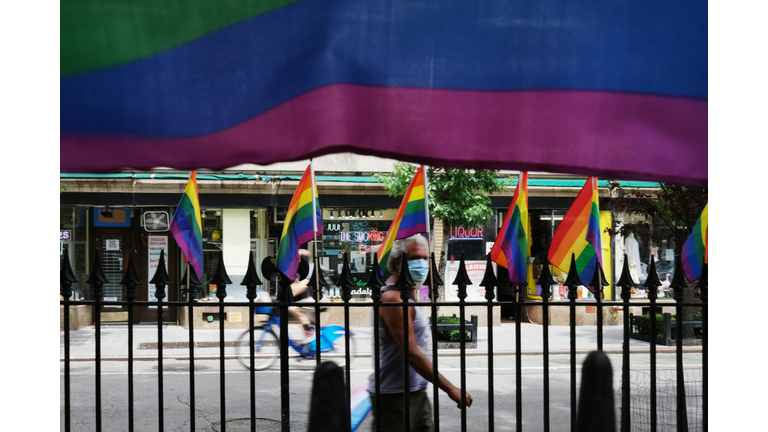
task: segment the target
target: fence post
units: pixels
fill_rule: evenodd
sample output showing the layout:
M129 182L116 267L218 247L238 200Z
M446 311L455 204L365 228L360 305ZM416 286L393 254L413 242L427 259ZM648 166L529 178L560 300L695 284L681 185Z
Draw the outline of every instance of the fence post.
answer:
M102 289L104 284L109 282L106 278L103 272L98 250L96 249L91 273L86 283L92 285L92 296L94 300L93 312L95 331L95 405L96 416L95 419L97 432L101 430L101 338L100 317L101 299L103 295Z
M250 389L250 403L251 431L255 432L255 418L256 412L255 403L256 395L255 388L254 351L254 328L255 324L254 311L254 301L257 295L257 286L262 285L262 281L258 277L253 257L253 253L248 251L249 259L246 273L241 284L246 287L246 298L248 299L249 331L249 345L250 365L249 369Z
M409 345L409 321L408 300L410 296L411 287L415 285L408 268L408 261L406 257L407 253L403 253L401 259L400 273L395 285L400 289L400 297L402 301L403 325L403 391L404 415L403 419L404 429L406 432L410 432L410 410L409 385L410 381L409 352L411 347ZM412 348L418 349L416 346Z
M290 405L289 362L289 346L288 341L290 336L288 330L289 313L288 312L288 304L293 302L293 294L290 286L293 281L285 277L282 273L278 272L278 280L279 288L278 295L280 327L279 337L280 349L280 356L281 406L281 423L283 432L290 432Z
M379 320L379 306L381 302L381 288L385 283L378 263L378 259L374 259L372 272L367 282L372 291L371 297L373 302L373 327L374 371L374 390L375 398L372 407L374 419L380 419L379 413L380 397L380 352L379 337L380 333ZM381 425L379 420L375 420L377 432L381 430Z
M195 380L194 373L195 369L194 354L195 345L194 338L194 301L196 294L197 288L201 283L193 268L187 262L185 273L182 277L180 284L186 288L188 305L188 315L187 319L189 340L190 392L190 430L195 430Z
M576 394L577 390L576 383L576 302L578 286L584 285L580 279L576 265L575 254L572 253L572 257L568 274L563 284L568 287L569 308L570 346L570 383L571 395L570 399L571 417L571 430L575 430L577 422L577 413Z
M129 432L133 432L134 428L134 395L133 372L133 302L136 296L136 288L141 282L135 269L133 251L129 251L129 259L127 268L123 278L119 284L126 286L126 298L128 301L128 418L128 428Z
M491 255L488 253L485 273L480 285L485 287L485 297L487 301L488 345L488 391L489 405L488 432L494 431L494 405L493 364L493 301L495 297L494 290L497 284L497 279L493 271ZM477 338L477 316L473 314L472 319L474 330L472 334L475 341ZM462 340L464 335L461 334Z
M622 288L621 297L623 301L623 310L624 314L623 318L624 330L623 334L622 367L622 403L621 428L622 432L629 432L631 424L630 413L630 387L629 383L630 361L630 342L629 338L630 332L630 305L631 289L635 283L633 281L629 272L629 265L627 255L624 253L624 263L621 276L617 283Z
M437 307L436 300L438 297L438 287L445 284L439 274L435 260L434 251L430 255L431 261L430 269L426 279L430 285L431 314L432 342L432 347L433 357L432 361L433 373L433 383L438 382L438 352L437 333ZM439 387L433 384L433 424L436 431L439 431Z
M452 284L459 286L457 295L459 299L460 318L459 322L460 326L459 336L460 350L460 368L461 390L461 432L466 431L467 422L466 413L466 358L465 353L466 347L466 343L464 339L466 326L465 317L465 300L467 296L466 289L467 285L471 285L472 282L467 273L465 264L464 251L460 256L460 262L455 279Z
M543 391L543 411L544 431L547 432L550 430L549 413L549 371L548 332L548 304L551 293L550 287L555 284L555 282L550 272L548 259L545 257L543 261L542 271L536 284L541 285L542 311L543 352L543 372L544 376ZM518 420L518 429L521 423Z
M703 432L707 432L708 414L708 409L707 405L708 401L708 326L708 310L707 306L708 300L708 263L704 262L698 285L700 297L702 304L702 371L703 373L702 388Z
M676 314L676 332L675 336L676 344L677 396L677 430L684 432L688 430L685 394L685 386L683 364L683 341L684 337L683 326L684 321L683 312L684 290L687 286L687 282L685 276L680 255L677 255L675 263L675 271L670 287L674 290L674 294Z
M351 291L355 283L351 276L351 272L349 268L349 252L344 255L343 267L337 285L341 287L341 294L344 305L345 350L345 368L344 366L346 381L346 396L349 404L351 401L350 396L351 392L350 375L350 366L352 359L350 353L350 335L349 302L351 298ZM316 344L316 350L318 353L321 349L321 344ZM319 328L317 333L319 336Z
M610 285L606 280L602 267L598 260L595 270L595 272L589 285L593 288L597 306L597 313L596 317L597 329L597 349L602 351L603 347L603 307L602 302L604 293L603 292L603 287Z
M70 298L72 295L72 284L78 280L75 277L70 264L68 247L66 245L63 250L64 257L60 273L61 294L63 298L64 344L64 409L64 420L65 432L69 432L71 428L70 371L70 313L69 309L70 303Z
M225 379L225 315L224 300L227 296L226 285L232 283L225 269L223 251L222 249L219 255L219 259L214 276L210 282L216 284L217 288L216 296L219 304L219 334L220 372L220 414L221 432L225 432L226 428L226 402Z
M333 362L324 362L315 371L311 396L310 405L308 432L335 432L349 430L350 414L342 369Z
M590 353L583 362L581 386L579 397L577 432L616 432L615 407L613 388L612 367L609 359L603 351L599 350Z
M149 284L155 284L155 296L157 300L157 321L158 343L158 422L160 431L164 431L164 422L163 369L163 343L162 324L163 310L162 301L165 296L165 288L170 282L167 272L165 262L164 250L161 250L157 269Z
M656 318L656 311L657 307L656 302L658 295L658 287L661 286L661 282L656 271L654 256L651 256L648 271L648 275L645 284L650 302L650 309L649 313L650 317L650 375L651 379L650 388L651 432L655 432L657 428L657 411L656 407L657 403L656 386L656 345L657 341Z

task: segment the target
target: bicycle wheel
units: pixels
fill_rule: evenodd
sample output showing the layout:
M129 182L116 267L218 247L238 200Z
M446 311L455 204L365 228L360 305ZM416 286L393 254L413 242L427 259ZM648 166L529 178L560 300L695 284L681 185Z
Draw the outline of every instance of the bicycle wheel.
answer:
M254 328L254 355L253 370L263 370L271 366L279 356L280 352L279 338L272 329ZM236 343L236 354L239 361L247 370L251 367L250 332L246 330L238 339Z

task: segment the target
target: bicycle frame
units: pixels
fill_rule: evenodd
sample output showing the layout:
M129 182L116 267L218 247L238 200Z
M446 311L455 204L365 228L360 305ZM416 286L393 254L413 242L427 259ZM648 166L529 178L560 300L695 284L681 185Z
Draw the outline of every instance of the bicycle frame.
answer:
M331 352L337 349L333 342L342 337L346 334L344 327L340 325L332 324L321 328L319 334L321 353ZM289 337L288 340L288 345L302 357L313 357L316 353L316 346L317 338L307 345L297 344ZM266 331L271 329L275 326L280 329L280 320L279 315L272 313L262 327ZM261 332L261 339L255 342L258 349L264 342L263 336L266 332ZM350 331L350 336L354 336L353 332Z

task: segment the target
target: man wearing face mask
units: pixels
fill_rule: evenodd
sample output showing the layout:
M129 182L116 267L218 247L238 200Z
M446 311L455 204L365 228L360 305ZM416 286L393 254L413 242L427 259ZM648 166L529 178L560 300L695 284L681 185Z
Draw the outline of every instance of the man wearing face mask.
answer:
M404 345L403 314L403 307L381 307L379 311L380 345L380 409L379 418L374 417L373 431L377 421L381 423L381 432L405 430L403 422L404 412L403 405L404 393L403 360L402 349ZM428 315L419 307L410 307L408 311L409 383L410 431L433 431L432 411L426 390L428 382L433 382L432 357L432 337ZM395 286L400 274L402 255L405 254L410 274L416 285L411 288L409 303L417 299L417 292L424 282L429 270L427 258L428 251L426 238L418 234L408 238L395 241L391 250L387 265L390 276L386 281L387 286L382 289L381 303L402 303L399 288ZM438 373L438 387L442 390L460 407L461 401L461 391ZM375 381L372 375L369 380L369 389L372 405L375 406ZM467 407L471 406L473 400L467 391L466 396Z

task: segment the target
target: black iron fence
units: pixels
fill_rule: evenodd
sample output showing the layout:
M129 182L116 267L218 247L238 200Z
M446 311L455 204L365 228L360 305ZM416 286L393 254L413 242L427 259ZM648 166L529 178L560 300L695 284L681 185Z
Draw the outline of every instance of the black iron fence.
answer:
M596 288L594 300L577 302L577 286L584 285L573 271L563 284L568 287L568 302L550 302L551 286L556 285L546 264L537 283L541 288L541 302L524 302L524 287L510 285L504 268L495 275L489 258L484 279L480 285L486 288L484 302L466 302L468 284L472 283L467 275L462 258L454 285L458 286L459 330L462 335L470 328L464 312L469 306L484 306L487 310L487 405L487 429L493 431L498 410L510 410L507 403L502 409L495 402L494 348L493 309L507 304L515 310L515 381L514 408L515 430L523 431L523 398L535 396L523 390L521 316L523 307L540 307L542 318L542 383L540 411L542 430L550 431L549 307L566 307L570 314L570 388L569 397L570 427L571 431L594 430L670 430L707 430L707 265L696 287L699 302L684 303L684 291L687 285L682 271L676 271L671 287L674 291L677 316L683 317L683 308L694 307L701 309L701 371L691 398L691 378L686 379L683 359L684 319L676 320L675 378L664 375L660 387L656 359L657 338L649 338L649 376L639 379L630 369L630 337L633 332L629 316L624 315L621 384L617 392L598 378L612 372L599 357L589 364L585 361L580 392L577 386L576 308L597 307L597 317L602 317L604 309L621 307L626 314L632 306L648 308L651 318L661 311L656 294L659 282L652 260L649 269L647 301L630 303L630 291L633 286L626 263L617 285L621 288L621 301L602 300L602 286L607 284L598 272L588 285ZM121 284L125 286L125 302L104 302L102 288L106 282L97 250L88 282L92 288L92 300L77 302L92 306L95 332L95 351L94 414L96 431L102 430L101 371L101 325L99 312L104 304L126 306L128 311L128 381L127 431L134 431L133 310L136 306L157 306L157 355L158 431L165 428L163 400L163 307L187 308L189 313L189 431L195 431L195 373L194 308L212 304L195 302L196 286L201 284L192 271L180 281L187 293L187 302L165 302L165 289L171 282L166 272L162 253L157 272L149 282L155 286L156 303L135 301L136 287L141 284L131 258ZM354 287L346 258L340 279L333 284L342 288L341 303L321 303L322 288L332 286L319 272L314 272L309 288L315 310L316 328L321 329L320 310L327 307L344 308L344 364L351 364L350 307L372 307L373 323L378 323L381 308L402 307L404 340L408 340L408 310L416 305L431 310L431 328L433 336L438 333L437 307L457 304L435 301L434 289L430 293L431 301L408 301L408 289L401 290L402 303L381 302L381 290L385 285L376 264L367 283L372 291L372 303L349 302ZM347 403L338 404L338 398L314 397L310 411L309 431L350 429L350 367L343 367L343 373L324 366L322 349L317 349L314 358L317 364L315 383L329 392L344 393ZM257 287L262 284L251 255L247 272L242 283L246 288L248 302L225 302L227 285L231 283L221 259L211 284L217 285L219 316L224 317L226 308L247 306L251 312L258 306L275 308L279 317L279 335L288 335L289 307L308 304L294 302L288 281L276 279L281 287L271 303L257 303ZM69 322L71 287L74 280L66 251L60 275L64 325L63 336L63 431L72 431L70 333ZM283 432L290 430L292 424L290 390L289 337L278 337L280 366L280 420ZM255 362L265 356L259 352L254 314L249 312L249 342L250 430L257 430L256 405L257 370ZM219 319L220 401L220 430L225 431L227 423L225 348L225 319ZM461 431L474 430L467 422L466 394L466 340L461 336L459 343L461 406ZM373 325L374 387L372 409L375 417L380 409L379 325ZM433 384L433 420L435 430L440 430L440 399L447 397ZM432 382L439 375L437 338L432 337ZM428 280L431 288L442 286L433 257ZM597 353L603 354L603 320L597 319L596 328ZM405 260L398 285L411 286ZM403 406L405 418L409 416L409 395L406 379ZM511 293L512 301L496 301L495 292ZM650 335L658 334L656 320L649 319ZM616 417L605 416L605 410L616 406ZM403 344L404 358L408 360L409 344ZM402 371L406 377L410 370L405 359ZM323 421L316 421L318 412L323 412ZM682 269L678 260L676 270ZM406 421L404 430L410 430Z

